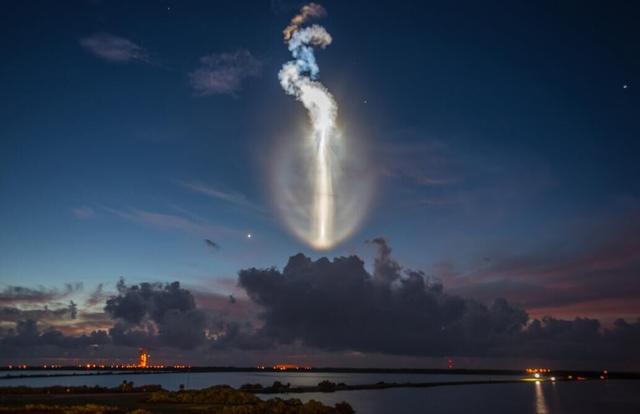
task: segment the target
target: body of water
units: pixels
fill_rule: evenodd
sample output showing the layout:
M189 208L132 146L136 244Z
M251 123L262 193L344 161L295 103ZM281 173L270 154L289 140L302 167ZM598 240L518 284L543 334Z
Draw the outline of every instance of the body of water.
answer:
M484 380L499 380L520 378L517 376L493 375L455 375L443 374L345 373L293 372L245 372L163 373L104 375L94 372L100 375L81 375L71 376L4 379L0 380L0 386L11 386L22 385L34 387L43 387L56 385L77 386L81 385L112 387L118 386L124 380L133 381L135 385L157 384L168 390L178 390L181 384L190 389L199 389L217 385L229 385L236 388L248 383L269 386L275 381L279 381L284 384L289 383L293 386L313 386L324 380L352 385L361 384L373 384L381 381L388 382L438 382ZM0 376L7 375L34 375L39 374L50 375L56 373L51 371L29 371L12 372L0 371ZM86 374L92 371L78 371L77 374ZM68 375L74 372L60 372Z
M640 381L608 380L607 381L537 382L506 384L444 386L429 388L405 388L327 393L314 393L295 395L303 400L315 399L327 404L334 404L341 401L346 401L360 414L414 414L418 413L439 414L464 414L475 413L508 414L636 414L640 413Z
M498 414L524 413L541 414L585 414L598 413L635 414L640 413L640 381L626 380L607 380L603 381L541 382L529 382L506 384L439 386L431 388L403 388L380 390L346 391L325 393L282 394L277 396L284 398L314 399L330 405L346 400L359 414L388 414L443 413L452 414L472 412ZM132 381L137 385L158 384L167 389L176 390L182 384L191 389L203 388L219 384L226 384L235 387L248 383L259 383L267 387L276 381L293 385L314 385L324 380L349 384L370 384L378 382L439 382L481 380L499 380L519 378L514 376L482 375L337 373L293 372L274 373L270 372L218 372L214 373L188 373L108 375L35 378L19 378L0 381L0 386L26 385L35 387L57 385L98 385L110 387L119 385L123 380ZM276 395L262 395L261 398L272 398Z

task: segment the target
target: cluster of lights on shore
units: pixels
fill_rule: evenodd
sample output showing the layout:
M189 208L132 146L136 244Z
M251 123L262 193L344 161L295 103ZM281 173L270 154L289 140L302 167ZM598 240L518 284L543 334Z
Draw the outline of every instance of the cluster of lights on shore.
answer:
M147 369L151 370L158 369L191 369L192 365L182 364L167 365L161 364L152 365L145 362L142 349L139 354L139 358L138 363L134 364L130 363L122 364L86 363L73 366L66 366L58 364L44 364L40 366L32 366L25 364L13 364L5 367L10 370L49 369L66 369L70 368L85 369ZM554 382L562 380L573 380L582 381L590 378L579 375L568 374L564 376L557 376L548 368L527 368L523 371L528 375L522 381L532 381L536 382L549 381ZM272 366L259 365L254 368L259 370L288 371L306 371L314 369L310 366L300 366L295 364L285 363L280 363ZM608 379L609 374L608 370L602 370L599 375L600 380ZM146 354L147 362L150 355Z
M577 375L571 375L571 374L561 377L555 375L551 375L552 373L551 369L547 368L528 368L524 371L531 376L523 379L525 381L531 381L540 382L548 380L554 383L559 380L574 380L581 381L589 379L585 376ZM599 379L602 380L608 379L608 370L602 370L599 376Z
M87 362L89 363L79 364L71 366L58 364L43 364L38 366L23 364L13 364L5 366L9 370L20 370L43 369L47 370L66 369L73 368L89 370L100 369L181 369L189 369L193 366L184 364L165 365L161 364L156 364L145 366L140 366L139 364L127 363L120 363L110 364Z

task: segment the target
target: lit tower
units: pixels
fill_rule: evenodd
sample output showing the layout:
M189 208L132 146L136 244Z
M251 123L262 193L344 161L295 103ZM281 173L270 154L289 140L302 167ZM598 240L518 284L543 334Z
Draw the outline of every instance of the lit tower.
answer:
M149 365L149 359L150 355L148 354L147 350L143 348L139 348L138 361L138 368L147 368Z

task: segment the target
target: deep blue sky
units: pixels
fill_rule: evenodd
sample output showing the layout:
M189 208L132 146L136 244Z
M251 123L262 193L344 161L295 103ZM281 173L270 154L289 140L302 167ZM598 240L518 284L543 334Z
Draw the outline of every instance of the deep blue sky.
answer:
M378 174L375 199L362 229L329 253L315 253L290 235L273 211L266 169L277 137L299 133L307 122L303 108L281 90L276 73L290 57L280 33L300 4L286 1L95 1L5 1L0 26L0 281L4 285L59 287L66 282L84 282L86 292L103 282L112 289L120 275L133 282L181 280L185 285L215 290L243 267L283 266L289 256L301 251L314 257L356 253L367 259L374 254L364 241L381 235L388 239L399 262L445 279L445 284L480 298L504 295L531 308L556 309L560 315L638 315L627 294L639 291L636 252L620 258L615 255L640 245L632 234L640 222L640 140L640 7L634 2L323 1L329 15L322 22L335 41L318 55L322 81L337 98L341 129L366 143ZM226 91L216 91L204 96L192 87L189 74L198 69L202 56L247 50L261 69ZM122 59L102 56L86 42L102 35L125 43ZM584 293L548 304L523 292L533 284L544 298L549 289L569 287ZM602 293L592 274L620 269L617 289ZM189 184L220 192L213 197L189 189ZM206 237L222 246L216 251L202 242ZM593 306L604 301L612 305L606 311Z

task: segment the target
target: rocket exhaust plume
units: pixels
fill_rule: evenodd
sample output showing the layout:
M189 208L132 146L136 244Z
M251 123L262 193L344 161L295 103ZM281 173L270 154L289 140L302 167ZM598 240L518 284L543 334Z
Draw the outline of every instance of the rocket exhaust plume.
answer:
M359 204L352 194L347 194L349 177L345 177L345 172L349 165L346 146L336 127L337 107L335 99L325 86L318 81L319 69L314 53L314 48L324 48L332 43L332 37L323 27L315 24L304 28L300 28L309 18L326 16L325 10L319 4L311 3L304 6L283 31L285 41L294 59L284 64L279 73L279 79L282 87L287 94L294 96L301 102L308 112L311 123L310 135L300 155L306 168L303 180L307 188L289 189L284 201L296 205L286 207L285 218L298 236L317 249L327 249L332 247L351 233L359 221L350 214L341 213L342 208L355 208ZM306 223L296 220L296 210L298 214ZM360 181L359 184L363 190L367 183Z
M299 26L305 23L309 18L314 17L323 17L327 14L323 7L315 3L309 3L301 8L300 13L292 18L292 19L288 26L283 30L284 40L288 42L291 38L293 33L298 30Z

